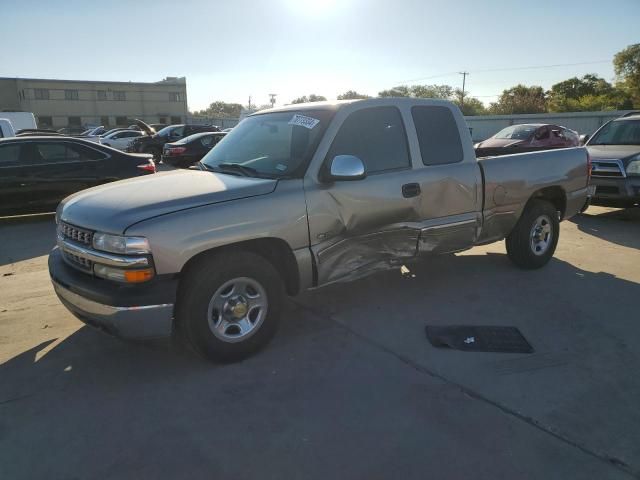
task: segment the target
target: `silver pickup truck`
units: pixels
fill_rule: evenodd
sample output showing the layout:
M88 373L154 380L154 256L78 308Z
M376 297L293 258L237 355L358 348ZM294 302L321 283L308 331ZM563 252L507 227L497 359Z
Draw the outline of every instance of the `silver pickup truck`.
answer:
M83 321L121 337L140 338L173 335L186 341L195 351L212 360L231 361L244 358L265 344L274 335L285 296L334 282L347 281L427 255L454 252L505 239L508 256L518 266L527 270L544 266L553 255L559 236L559 220L574 216L585 203L589 176L588 156L584 148L577 148L476 159L468 128L458 108L447 101L391 98L288 106L259 112L244 120L201 160L198 169L183 170L112 183L80 192L65 199L57 209L57 246L48 258L51 280L62 303Z

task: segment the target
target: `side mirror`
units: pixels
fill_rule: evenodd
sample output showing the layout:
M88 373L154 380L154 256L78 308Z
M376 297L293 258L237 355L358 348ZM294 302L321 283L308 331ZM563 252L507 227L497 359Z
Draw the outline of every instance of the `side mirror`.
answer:
M585 145L588 140L589 140L590 136L589 134L584 134L579 136L579 143L581 146Z
M352 155L336 155L331 161L329 168L329 178L332 180L359 180L366 177L366 173L365 166L361 159Z

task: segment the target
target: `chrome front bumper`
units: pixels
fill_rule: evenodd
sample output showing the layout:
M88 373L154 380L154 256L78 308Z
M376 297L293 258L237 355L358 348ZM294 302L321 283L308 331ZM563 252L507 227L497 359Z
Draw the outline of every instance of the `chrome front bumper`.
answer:
M75 315L86 324L96 327L116 336L131 339L138 339L164 337L170 336L172 332L174 304L166 304L121 307L102 304L86 298L73 292L52 279L55 291L61 302Z

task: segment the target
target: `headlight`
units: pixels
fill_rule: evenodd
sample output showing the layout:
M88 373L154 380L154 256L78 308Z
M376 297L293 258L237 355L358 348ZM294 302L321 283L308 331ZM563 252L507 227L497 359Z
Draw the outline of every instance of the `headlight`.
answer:
M147 239L143 237L135 237L114 235L103 233L95 233L93 237L93 247L97 250L120 254L147 254L151 253L149 243Z
M640 155L638 155L627 165L626 170L627 175L632 176L640 176Z

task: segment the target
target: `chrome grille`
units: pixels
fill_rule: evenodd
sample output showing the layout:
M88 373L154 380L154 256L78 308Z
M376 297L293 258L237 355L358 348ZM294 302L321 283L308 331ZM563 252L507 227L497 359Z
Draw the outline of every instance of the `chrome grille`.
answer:
M59 222L58 229L59 233L63 238L68 239L85 245L92 246L92 240L93 232L80 228L74 226L63 222Z
M78 256L66 251L63 251L64 258L70 265L74 267L88 272L92 272L93 265L92 261L82 257Z
M596 160L592 160L592 170L591 172L593 177L608 178L621 178L625 177L625 173L622 165L620 161L614 160L610 161Z

